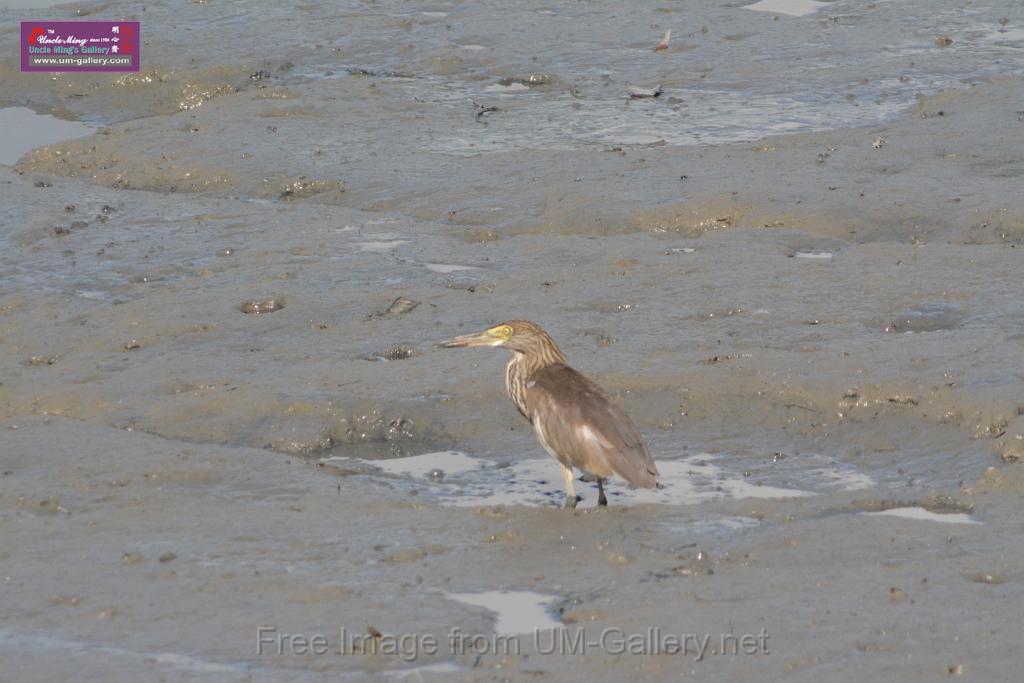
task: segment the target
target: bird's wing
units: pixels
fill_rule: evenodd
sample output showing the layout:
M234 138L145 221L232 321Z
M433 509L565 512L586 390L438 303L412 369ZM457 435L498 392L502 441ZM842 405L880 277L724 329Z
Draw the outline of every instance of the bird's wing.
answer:
M553 364L531 374L526 386L527 403L535 429L545 447L559 459L584 471L602 477L617 474L635 486L650 487L657 485L658 471L641 437L627 415L613 403L598 385L564 364Z

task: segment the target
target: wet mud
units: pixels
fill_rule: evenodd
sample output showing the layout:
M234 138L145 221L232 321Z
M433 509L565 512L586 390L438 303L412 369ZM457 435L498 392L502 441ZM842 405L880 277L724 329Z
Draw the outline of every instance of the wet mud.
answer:
M589 6L261 5L268 26L287 25L319 49L284 48L269 61L240 26L252 19L218 3L110 4L78 10L139 15L152 32L139 75L21 75L12 49L0 52L0 110L53 133L0 159L0 568L5 595L0 640L5 673L19 680L61 680L80 674L104 680L537 680L724 680L1009 679L1015 674L1024 545L1018 511L1024 480L1021 260L1024 238L1021 12L1012 2L969 10L952 3L827 3L778 1L747 8L724 2L701 8ZM560 473L505 396L503 350L434 350L436 341L512 318L532 318L635 419L662 471L665 489L639 492L612 481L609 509L596 510L596 485L578 481L579 510L564 512ZM645 633L651 627L694 634L768 634L766 653L697 657L695 652L547 654L533 632ZM258 649L258 628L331 637L330 656ZM381 650L390 634L434 635L444 647L409 658ZM447 648L453 631L516 640L516 653ZM341 627L376 642L373 652L336 653ZM661 95L630 100L628 89L658 86ZM497 13L523 31L494 30ZM0 26L16 26L14 10L0 12Z

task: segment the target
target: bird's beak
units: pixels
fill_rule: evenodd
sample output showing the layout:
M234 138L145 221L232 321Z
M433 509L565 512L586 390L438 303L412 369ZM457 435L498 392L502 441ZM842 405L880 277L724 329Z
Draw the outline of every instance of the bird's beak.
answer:
M439 342L434 346L437 348L458 348L469 347L492 346L501 340L489 335L486 331L481 333L476 333L458 336L444 341Z

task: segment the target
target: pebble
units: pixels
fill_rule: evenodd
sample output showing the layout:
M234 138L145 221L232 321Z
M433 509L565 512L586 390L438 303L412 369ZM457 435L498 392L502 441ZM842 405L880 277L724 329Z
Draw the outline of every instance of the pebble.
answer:
M387 315L401 315L410 312L420 305L420 302L403 297L397 297L392 303L387 310Z
M140 553L136 552L128 552L123 555L121 559L122 565L133 565L141 563L145 560Z

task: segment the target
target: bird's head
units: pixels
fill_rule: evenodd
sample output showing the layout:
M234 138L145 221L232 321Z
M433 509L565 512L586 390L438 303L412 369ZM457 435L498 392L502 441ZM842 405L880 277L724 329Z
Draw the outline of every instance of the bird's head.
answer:
M518 353L531 354L544 354L553 351L560 357L561 353L551 337L538 326L531 322L522 320L507 321L478 333L463 335L437 343L437 347L444 348L477 347L482 346L503 347Z

